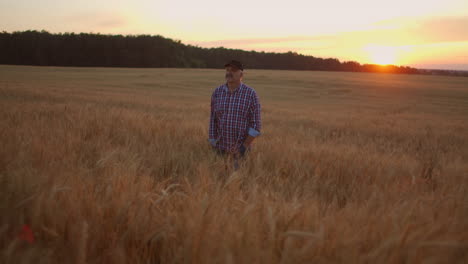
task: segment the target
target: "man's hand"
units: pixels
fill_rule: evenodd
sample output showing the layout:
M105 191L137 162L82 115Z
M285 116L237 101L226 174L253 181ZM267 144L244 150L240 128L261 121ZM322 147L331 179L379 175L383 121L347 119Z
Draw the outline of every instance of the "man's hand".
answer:
M216 147L217 141L219 140L213 139L208 139L209 142L212 147Z
M243 143L243 146L247 149L249 148L255 138L256 137L253 137L249 135Z
M241 156L245 156L244 155L248 147L245 146L245 144L242 144L239 149L239 154L240 152Z

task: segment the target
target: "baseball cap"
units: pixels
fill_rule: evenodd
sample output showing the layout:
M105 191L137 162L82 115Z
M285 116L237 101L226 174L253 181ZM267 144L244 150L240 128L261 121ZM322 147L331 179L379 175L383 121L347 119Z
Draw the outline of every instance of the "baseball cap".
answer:
M231 66L233 66L243 71L244 69L244 68L241 62L240 62L236 60L231 60L225 64L224 67Z

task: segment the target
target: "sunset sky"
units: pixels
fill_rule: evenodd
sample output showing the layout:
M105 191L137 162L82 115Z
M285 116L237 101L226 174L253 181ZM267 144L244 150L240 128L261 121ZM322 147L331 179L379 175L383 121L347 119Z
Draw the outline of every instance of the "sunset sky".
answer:
M203 47L222 47L249 50L283 52L292 51L318 57L333 57L342 61L353 60L364 63L392 64L413 66L423 68L458 69L468 70L468 0L395 0L389 1L367 0L341 1L336 0L318 1L291 0L285 1L245 0L231 1L200 0L196 1L104 0L97 1L93 0L69 1L47 0L37 1L27 0L0 0L0 31L46 30L53 33L66 32L90 32L108 34L143 34L160 35Z

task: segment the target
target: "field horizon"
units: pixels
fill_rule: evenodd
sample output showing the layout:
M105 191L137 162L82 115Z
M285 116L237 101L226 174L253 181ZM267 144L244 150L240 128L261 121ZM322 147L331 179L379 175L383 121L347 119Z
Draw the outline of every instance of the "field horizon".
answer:
M153 68L104 68L13 66L0 65L0 260L6 263L320 263L468 263L468 83L461 77L369 73L268 70L246 70L244 82L257 91L262 107L262 134L254 143L254 148L236 174L225 170L223 159L214 154L207 141L210 100L212 90L223 83L224 71L211 69ZM35 240L29 243L20 235L25 225L31 228Z

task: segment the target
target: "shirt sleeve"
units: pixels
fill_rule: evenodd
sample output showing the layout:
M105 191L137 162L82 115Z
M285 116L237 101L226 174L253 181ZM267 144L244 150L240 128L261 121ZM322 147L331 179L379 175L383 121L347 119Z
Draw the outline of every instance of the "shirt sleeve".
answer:
M257 95L254 91L252 98L250 109L250 114L251 118L249 127L248 134L253 137L256 137L260 135L261 125L261 106Z
M213 92L211 99L211 110L210 114L209 131L209 139L210 143L213 142L215 142L218 137L217 132L217 122L215 114L215 108L214 110L215 104L215 93Z

